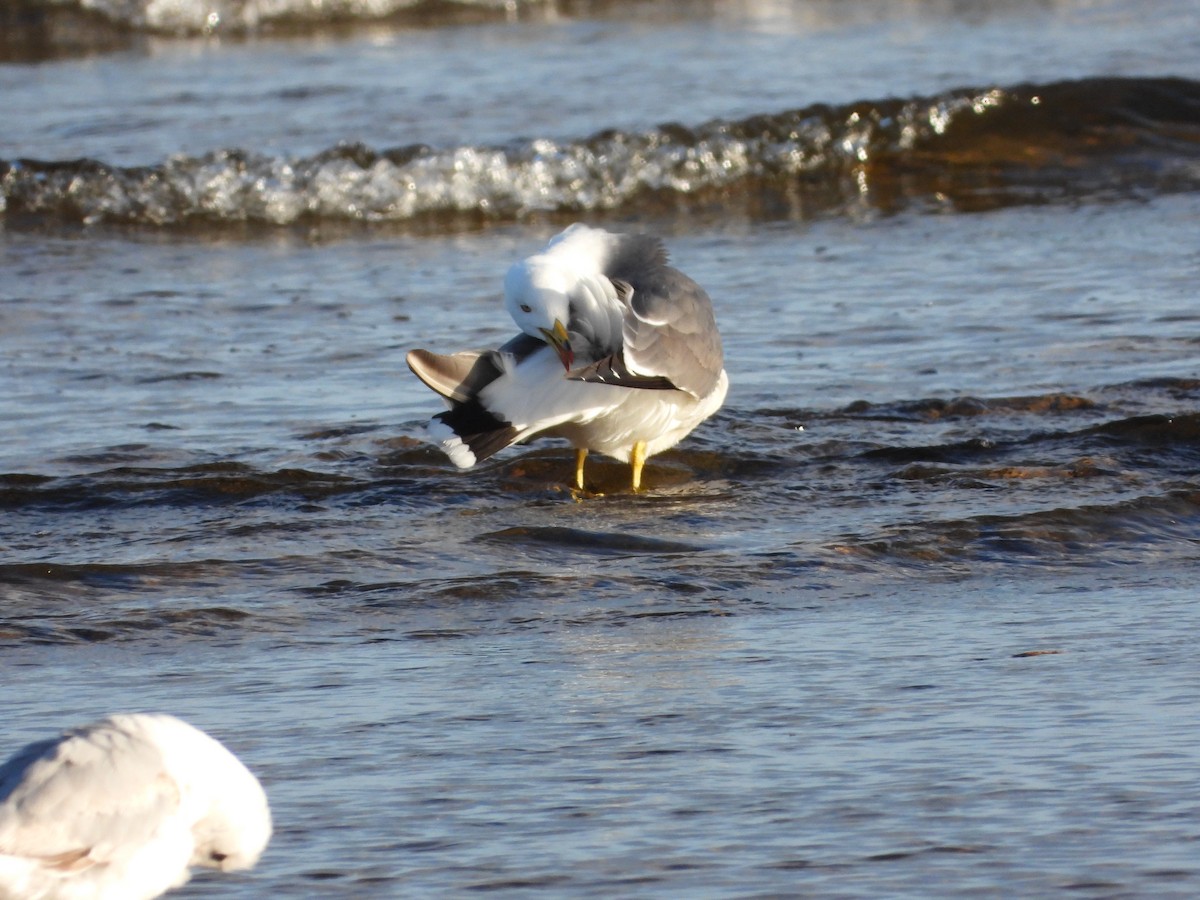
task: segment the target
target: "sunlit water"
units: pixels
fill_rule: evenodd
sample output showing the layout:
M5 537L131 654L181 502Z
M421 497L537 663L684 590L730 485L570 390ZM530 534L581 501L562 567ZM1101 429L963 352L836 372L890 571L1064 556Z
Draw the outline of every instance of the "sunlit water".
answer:
M628 493L624 466L589 462L590 496L570 494L571 451L543 441L461 473L419 438L438 401L402 365L410 346L443 351L500 343L514 332L498 298L504 268L541 245L562 221L501 222L473 230L104 228L50 220L0 225L0 629L5 748L115 709L165 709L226 741L265 782L278 832L259 868L243 877L197 877L185 896L458 896L480 890L514 896L1195 896L1200 890L1195 570L1200 556L1199 193L1166 190L964 214L947 203L885 216L872 201L821 216L673 215L652 206L597 221L664 233L674 261L714 296L732 385L724 410L676 449L650 460L643 494ZM270 150L273 115L288 152L309 152L375 128L368 141L488 142L527 132L497 113L495 97L520 87L493 70L484 100L453 65L462 30L384 31L388 42L422 41L449 99L468 111L464 134L412 108L428 136L403 137L369 116L368 64L339 39L159 44L104 57L5 68L31 85L8 104L60 105L6 140L1 157L89 155L121 165L232 144ZM307 82L319 56L352 100L341 123L289 114L286 96L193 142L188 99L167 104L145 147L65 132L63 87L36 93L81 65L109 71L117 94L149 90L145 72L210 85L188 58L220 58L274 83ZM886 20L833 17L810 41L831 59L860 46L892 49L936 28L990 40L999 22L1031 36L1087 21L1061 66L1022 45L927 82L891 74L895 91L1113 72L1123 5L1007 5L991 16L919 4ZM695 29L736 45L748 72L766 63L759 45L789 33L762 4L755 26L714 16L587 20L482 28L497 42L545 47L543 86L577 117L526 129L569 136L660 121L680 94L644 85L610 115L585 107L573 50L544 31L584 32L591 66L608 51L633 68L628 42ZM761 75L764 100L729 79L680 101L684 120L889 94L886 84L836 88L826 70L822 90L788 101L789 83ZM1172 53L1195 35L1161 25L1162 56L1130 43L1136 70L1194 77ZM96 100L95 118L119 121L129 108ZM659 65L696 63L677 46Z

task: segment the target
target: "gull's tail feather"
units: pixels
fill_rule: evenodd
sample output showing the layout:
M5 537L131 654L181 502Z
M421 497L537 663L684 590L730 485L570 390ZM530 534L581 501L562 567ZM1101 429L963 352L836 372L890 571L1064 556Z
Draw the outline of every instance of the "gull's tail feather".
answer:
M414 350L407 354L408 366L424 383L443 397L451 409L432 418L426 429L431 439L440 445L458 468L470 468L508 446L516 440L518 432L510 423L485 409L477 398L478 392L498 378L503 371L500 353L496 351L466 351L450 355L435 354L424 350Z
M439 444L458 468L469 468L493 455L516 441L519 435L517 428L487 410L475 399L464 403L454 404L451 409L433 417L426 429L432 438Z

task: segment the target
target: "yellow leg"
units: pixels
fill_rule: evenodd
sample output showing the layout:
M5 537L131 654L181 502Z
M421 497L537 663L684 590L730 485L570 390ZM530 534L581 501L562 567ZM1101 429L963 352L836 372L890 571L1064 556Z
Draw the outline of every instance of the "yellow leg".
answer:
M632 472L632 488L636 493L640 488L642 471L646 457L646 445L644 441L636 441L631 450L630 461Z
M576 466L575 479L576 487L580 490L584 490L584 469L585 461L589 451L585 448L576 450Z

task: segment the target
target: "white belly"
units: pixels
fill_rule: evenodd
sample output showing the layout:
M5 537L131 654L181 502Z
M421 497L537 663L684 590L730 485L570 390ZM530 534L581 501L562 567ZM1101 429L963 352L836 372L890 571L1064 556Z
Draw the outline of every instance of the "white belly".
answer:
M569 421L548 429L544 433L567 438L575 447L601 453L623 462L629 461L631 450L635 442L645 442L649 457L675 445L720 408L728 389L728 377L722 372L717 385L709 395L699 400L684 392L607 387L610 391L619 392L619 400L585 421Z

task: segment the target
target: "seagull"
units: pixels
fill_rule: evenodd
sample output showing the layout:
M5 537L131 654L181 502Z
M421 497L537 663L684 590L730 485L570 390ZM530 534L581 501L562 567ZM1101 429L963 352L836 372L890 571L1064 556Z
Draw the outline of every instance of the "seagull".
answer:
M253 867L268 843L272 828L266 795L257 779L220 742L176 717L160 714L118 714L23 748L0 767L0 900L148 900L187 882L191 865L230 871Z
M693 279L669 265L662 241L650 235L614 233L576 223L549 241L544 250L511 266L504 280L504 303L521 332L497 349L464 351L445 356L414 348L405 359L415 375L446 401L450 409L433 417L426 430L459 468L469 468L511 445L540 434L566 438L576 449L575 485L584 490L584 462L592 450L631 464L632 490L639 491L645 459L672 447L720 408L729 387L710 297Z

